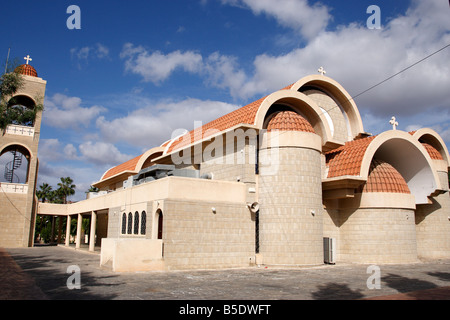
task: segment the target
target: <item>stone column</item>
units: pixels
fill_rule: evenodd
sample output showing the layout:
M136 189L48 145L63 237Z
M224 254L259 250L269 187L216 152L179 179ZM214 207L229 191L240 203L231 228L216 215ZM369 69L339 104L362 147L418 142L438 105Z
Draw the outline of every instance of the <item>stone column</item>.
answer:
M95 211L92 211L91 214L90 235L89 233L89 251L91 251L93 252L95 248L95 241L96 225L97 215Z
M77 226L76 247L78 249L80 248L81 240L81 236L82 220L82 216L80 213L78 215Z
M51 216L51 238L50 243L52 243L52 245L55 241L55 216Z
M70 245L70 237L71 221L71 216L69 215L67 216L66 225L66 231L65 246L69 247L68 246Z
M62 216L58 216L58 229L57 244L60 244L62 239Z

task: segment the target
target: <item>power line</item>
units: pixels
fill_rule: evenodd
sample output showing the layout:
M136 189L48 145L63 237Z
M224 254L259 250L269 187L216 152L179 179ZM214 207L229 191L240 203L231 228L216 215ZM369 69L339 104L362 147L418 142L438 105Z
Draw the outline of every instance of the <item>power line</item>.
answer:
M432 53L424 58L405 68L391 76L380 82L374 85L355 96L348 100L353 100L358 97L373 89L386 82L397 76L402 73L412 68L417 65L433 56L449 47L450 47L450 44L447 44L447 45L436 51Z

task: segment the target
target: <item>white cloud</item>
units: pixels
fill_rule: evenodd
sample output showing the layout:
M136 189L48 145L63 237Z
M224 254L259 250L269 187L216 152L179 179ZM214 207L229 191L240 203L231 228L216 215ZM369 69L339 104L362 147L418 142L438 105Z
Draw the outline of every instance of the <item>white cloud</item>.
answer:
M307 39L312 39L325 29L332 17L329 13L329 8L319 3L312 5L311 6L307 0L277 0L276 3L272 0L222 0L222 3L242 7L249 8L256 15L265 14L270 17L272 17L281 25L285 27L290 28L298 32Z
M175 69L180 68L202 77L206 84L228 90L233 97L246 100L270 93L294 82L305 75L316 73L318 67L323 66L328 70L327 75L338 81L354 96L418 61L434 51L450 43L450 22L447 3L437 0L414 0L405 14L392 18L379 30L370 30L366 26L353 23L330 31L322 31L307 42L305 46L277 56L262 53L254 58L252 71L248 73L249 68L242 68L236 57L221 55L218 51L204 58L198 53L188 52L183 54L177 51L164 55L158 52L151 54L141 47L128 44L124 47L123 57L127 57L126 68L140 75L147 81L158 83L168 78ZM450 49L447 49L356 99L357 104L364 107L376 116L386 116L395 110L397 116L419 113L428 108L448 106L450 99L447 93L450 86L450 66L447 62L450 57ZM290 25L290 11L295 12L294 8L305 6L306 11L328 12L324 6L308 6L306 1L283 0L275 5L265 0L228 0L223 3L250 7L256 14L261 12L270 13L292 28L296 28L293 17ZM322 18L322 23L328 22L331 18Z
M195 73L198 72L201 67L202 57L201 55L192 51L180 52L182 51L176 51L166 54L157 51L150 53L144 48L141 46L135 46L130 43L126 43L120 55L121 59L126 59L125 64L125 70L142 76L146 82L152 82L157 84L165 80L177 69L181 69L187 72Z
M93 119L100 115L101 113L107 110L101 106L94 106L85 108L81 106L82 100L77 97L71 97L58 93L46 98L44 104L45 108L43 121L47 125L59 128L77 128L81 126L87 127Z
M108 120L103 116L98 118L96 124L101 133L102 137L111 143L126 142L132 145L148 149L160 145L171 137L173 131L180 128L189 130L193 129L195 121L202 121L204 124L234 110L239 106L217 101L206 101L189 98L182 101L159 101L155 103L148 101L143 107L132 112L124 117Z
M231 72L224 72L219 68L215 71L223 77L222 85L226 85L233 96L243 99L247 99L279 89L297 80L304 75L315 73L318 67L323 66L328 70L327 75L341 83L352 95L356 95L403 69L409 66L450 42L450 19L448 19L448 4L438 0L415 0L406 14L390 19L388 23L382 26L382 30L369 30L365 25L351 24L340 27L332 31L323 31L301 48L297 48L288 53L276 56L265 54L256 55L253 63L254 71L250 74L243 73L235 61ZM450 57L450 49L447 49L358 98L356 104L371 111L374 115L385 116L395 111L397 115L417 114L434 107L448 106L450 99L447 92L450 85L450 66L447 61ZM245 1L249 5L257 5L250 1ZM244 1L233 1L233 3L243 3Z
M61 147L61 142L57 139L41 139L39 143L38 155L40 162L58 161L62 159L62 155L60 151Z
M229 89L231 95L236 96L240 95L241 91L247 80L247 77L244 71L239 69L236 57L220 55L221 53L215 52L207 58L203 66L202 73L205 77L207 84L220 88Z
M76 147L72 144L68 144L64 147L63 151L66 158L71 159L77 159L78 157L77 151Z
M81 156L84 160L97 165L117 165L118 163L122 163L132 158L132 156L121 153L114 144L98 141L96 142L88 141L79 145L79 149Z
M40 162L46 163L51 162L56 162L64 160L79 160L79 156L78 156L76 147L70 143L66 145L57 139L41 139L39 145L39 158Z
M98 43L96 45L96 54L97 58L101 59L105 58L109 58L109 48L102 44Z
M96 45L90 46L80 47L82 48L75 47L70 49L71 58L74 59L79 60L83 60L87 61L89 58L93 58L102 59L109 58L109 48L101 43L97 43Z

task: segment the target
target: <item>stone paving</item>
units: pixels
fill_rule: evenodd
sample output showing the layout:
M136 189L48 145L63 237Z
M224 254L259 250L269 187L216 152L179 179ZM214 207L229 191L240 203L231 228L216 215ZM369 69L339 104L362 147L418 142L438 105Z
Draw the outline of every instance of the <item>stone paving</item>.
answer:
M219 270L157 272L117 273L99 267L99 253L90 253L54 246L28 248L0 249L0 300L33 300L38 299L61 300L246 300L342 300L369 299L404 300L412 299L421 300L431 299L450 300L450 260L429 261L404 265L379 265L381 277L380 289L368 289L367 280L372 274L366 272L369 265L353 264L342 264L300 268L284 268L260 267ZM66 272L70 266L79 266L81 289L68 289L67 280L72 275Z

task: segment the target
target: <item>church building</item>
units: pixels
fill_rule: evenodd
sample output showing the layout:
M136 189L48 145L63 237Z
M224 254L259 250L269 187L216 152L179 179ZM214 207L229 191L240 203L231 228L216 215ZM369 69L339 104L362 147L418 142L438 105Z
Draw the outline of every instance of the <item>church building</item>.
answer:
M434 131L426 128L411 132L398 131L395 117L391 121L392 129L375 136L365 132L359 111L353 99L341 84L326 76L322 67L319 74L307 76L288 86L193 130L167 140L138 156L99 174L98 181L93 184L100 192L89 194L86 200L66 205L39 203L27 213L32 221L35 214L64 216L79 221L75 247L80 248L82 216L91 216L89 250L100 248L100 264L115 271L209 269L258 266L308 266L343 262L366 263L412 263L424 259L450 259L450 203L448 177L450 157L443 139ZM30 167L34 168L35 150L30 146L38 141L35 130L31 138L5 134L0 142L0 152L7 152L15 145L30 156ZM17 187L12 183L3 188L1 196L18 197L11 190ZM29 172L28 189L33 189L36 174L33 168ZM68 228L65 245L70 246ZM23 241L17 245L25 246L31 243ZM6 246L2 236L0 246Z

